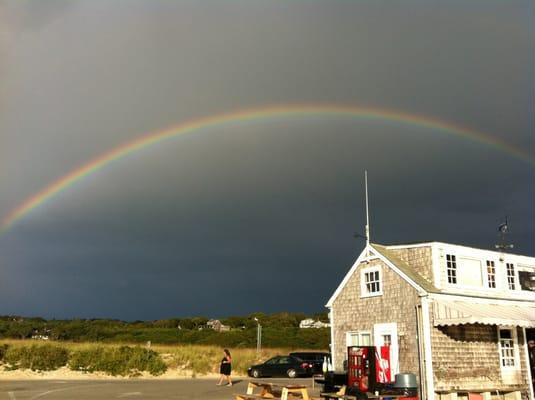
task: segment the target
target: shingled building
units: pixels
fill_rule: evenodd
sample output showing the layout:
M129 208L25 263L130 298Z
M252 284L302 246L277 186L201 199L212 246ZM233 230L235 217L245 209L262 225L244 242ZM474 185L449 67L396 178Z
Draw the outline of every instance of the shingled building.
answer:
M437 242L387 246L371 244L364 249L328 302L331 326L331 347L335 369L343 370L348 345L390 345L392 377L396 372L412 372L418 377L421 399L450 399L477 392L485 398L533 399L532 377L527 343L535 334L535 258Z

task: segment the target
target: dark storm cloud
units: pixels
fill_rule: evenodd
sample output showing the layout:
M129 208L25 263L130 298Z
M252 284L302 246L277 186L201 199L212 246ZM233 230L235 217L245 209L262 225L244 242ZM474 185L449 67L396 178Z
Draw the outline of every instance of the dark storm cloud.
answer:
M108 316L134 319L186 314L224 315L261 310L319 311L357 255L363 243L351 236L364 226L362 174L369 169L373 240L386 243L434 239L488 248L497 240L496 227L506 213L510 217L513 239L519 252L534 255L534 167L502 151L464 138L407 124L330 117L260 121L216 127L147 148L96 172L35 210L0 239L4 312L51 316ZM360 104L428 115L479 130L535 155L534 126L530 108L534 101L535 6L530 2L392 2L127 1L109 2L7 2L1 54L9 54L2 66L0 136L2 152L0 212L3 216L28 196L91 159L146 132L215 113L278 103L304 102ZM33 296L24 294L31 281ZM318 296L310 299L310 286Z

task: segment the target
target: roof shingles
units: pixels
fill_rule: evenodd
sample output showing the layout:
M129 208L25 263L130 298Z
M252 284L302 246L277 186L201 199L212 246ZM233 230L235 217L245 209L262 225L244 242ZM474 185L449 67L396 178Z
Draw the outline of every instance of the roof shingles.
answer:
M425 291L429 293L441 293L441 291L437 288L430 282L418 273L404 261L398 257L391 251L390 251L384 246L374 243L370 243L371 247L381 255L387 259L390 263L394 264L397 268L417 285L421 287Z

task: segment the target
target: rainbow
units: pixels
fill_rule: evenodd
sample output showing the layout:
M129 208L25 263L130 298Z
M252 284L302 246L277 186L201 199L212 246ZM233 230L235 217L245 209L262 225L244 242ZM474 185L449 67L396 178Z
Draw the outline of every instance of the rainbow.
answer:
M418 126L449 134L467 138L496 148L531 164L535 163L535 156L485 133L430 117L402 112L397 110L355 106L351 105L316 104L289 104L257 108L245 109L234 112L224 113L187 121L162 130L147 133L100 156L63 176L36 194L28 198L6 215L0 226L0 233L6 232L17 222L33 210L73 185L116 160L160 142L185 134L230 123L251 121L274 118L318 116L336 116L395 121L400 123Z

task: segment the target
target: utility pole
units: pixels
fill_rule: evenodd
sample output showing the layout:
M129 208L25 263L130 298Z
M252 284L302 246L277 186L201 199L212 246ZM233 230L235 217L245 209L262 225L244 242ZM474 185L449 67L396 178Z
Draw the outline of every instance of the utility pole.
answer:
M260 355L261 349L261 341L262 331L262 327L258 319L259 318L254 317L254 319L257 323L257 357L261 356Z

